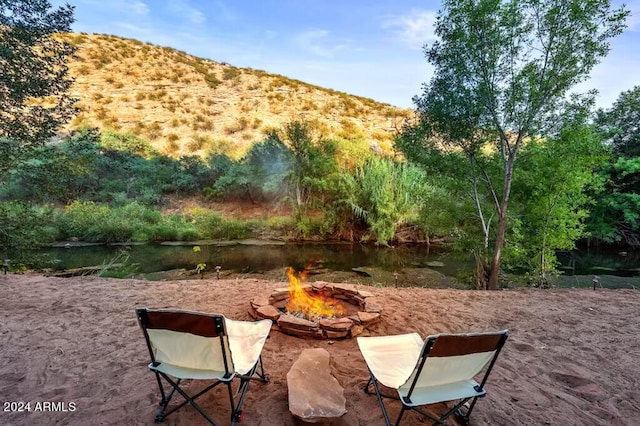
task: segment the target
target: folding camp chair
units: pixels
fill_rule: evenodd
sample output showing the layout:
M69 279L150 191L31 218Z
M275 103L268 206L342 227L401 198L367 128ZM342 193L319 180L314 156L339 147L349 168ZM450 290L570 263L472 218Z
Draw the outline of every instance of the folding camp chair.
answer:
M235 321L227 319L221 315L187 311L171 310L150 310L140 307L136 312L139 323L144 333L151 359L149 369L155 373L161 396L160 408L155 418L156 423L162 421L165 417L189 403L213 425L218 424L194 401L221 383L227 385L231 408L231 425L242 420L242 407L250 379L258 379L264 382L269 381L269 376L264 373L261 356L261 352L272 325L272 320L263 320L256 322ZM213 383L193 396L189 395L180 385L183 379L213 380ZM166 411L175 390L186 400ZM232 382L235 377L240 380L235 396L240 395L237 402L232 391ZM166 394L162 379L171 386L170 393Z
M399 425L405 410L413 410L436 421L432 424L446 425L446 419L455 413L462 424L467 424L478 397L486 395L485 384L498 355L508 336L507 330L498 332L466 334L444 334L429 336L424 343L417 333L391 336L373 337L358 337L357 342L369 370L370 378L364 390L369 393L372 384L377 396L386 424L391 424L382 399L384 395L380 392L379 383L396 390L403 407L394 425ZM439 418L419 408L419 406L454 400L453 406ZM473 379L487 367L480 384Z

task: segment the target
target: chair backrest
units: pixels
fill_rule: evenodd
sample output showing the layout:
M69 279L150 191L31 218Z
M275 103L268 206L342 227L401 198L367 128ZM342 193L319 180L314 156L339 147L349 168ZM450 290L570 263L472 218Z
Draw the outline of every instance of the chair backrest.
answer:
M442 334L428 337L424 344L422 352L412 374L401 388L409 389L409 397L415 386L433 386L449 384L473 379L489 364L486 372L478 390L482 389L492 367L508 336L508 330L497 332L462 334Z
M224 372L226 377L233 375L234 368L228 341L224 316L215 314L208 314L197 312L173 310L149 310L145 308L136 309L138 321L144 333L153 364L165 363L180 367L186 368Z

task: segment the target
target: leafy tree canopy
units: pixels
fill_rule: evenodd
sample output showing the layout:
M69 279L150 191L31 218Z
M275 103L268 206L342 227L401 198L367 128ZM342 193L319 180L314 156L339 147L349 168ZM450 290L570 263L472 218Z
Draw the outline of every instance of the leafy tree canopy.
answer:
M18 142L18 149L41 144L53 136L60 125L68 121L75 114L74 101L67 93L73 80L69 77L66 62L74 53L74 47L68 43L54 37L55 33L70 31L73 20L73 6L66 5L53 10L50 3L45 0L0 0L0 71L0 139L13 140ZM6 163L2 165L5 170L11 165Z
M510 193L517 155L524 141L557 130L558 112L570 89L587 78L593 68L609 51L609 40L622 32L628 12L623 8L613 9L609 0L445 0L437 18L435 31L440 40L425 49L427 58L434 67L434 75L421 96L414 98L420 117L418 126L423 128L422 135L439 140L441 144L457 145L466 151L470 162L475 161L476 155L488 142L493 142L502 158L502 183L486 181L495 197L498 222L487 288L496 289L505 237ZM412 132L419 137L422 132ZM418 139L413 145L423 143Z
M600 126L611 143L615 154L625 157L636 157L640 156L640 86L636 86L632 89L621 93L611 109L606 111L602 110L598 111L598 115L596 121Z

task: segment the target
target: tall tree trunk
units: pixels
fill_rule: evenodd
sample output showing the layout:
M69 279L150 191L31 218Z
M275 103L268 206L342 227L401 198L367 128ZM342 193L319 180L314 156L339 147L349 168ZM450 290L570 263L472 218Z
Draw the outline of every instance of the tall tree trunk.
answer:
M507 215L513 172L513 167L515 160L517 149L513 149L510 153L507 161L505 165L505 170L503 186L503 195L498 213L498 222L497 233L494 248L493 258L490 267L490 272L487 290L496 290L498 287L498 283L500 268L502 257L502 250L504 246L507 223Z
M494 247L494 252L490 268L489 281L487 287L488 290L496 290L498 287L498 282L501 262L502 252L505 240L506 224L506 209L507 205L503 202L501 204L501 208L499 213L498 224L496 239Z

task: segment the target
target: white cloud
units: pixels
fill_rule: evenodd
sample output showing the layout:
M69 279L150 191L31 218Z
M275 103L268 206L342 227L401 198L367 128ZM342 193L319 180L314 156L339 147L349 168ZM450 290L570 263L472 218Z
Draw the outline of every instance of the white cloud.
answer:
M329 41L329 31L318 29L306 31L295 36L293 40L294 44L304 50L320 57L332 57L341 50L347 47L347 43L340 43Z
M206 21L206 17L204 13L198 9L190 5L187 0L168 0L167 5L169 11L183 17L187 19L194 24L200 24Z
M434 32L437 12L413 9L409 14L398 16L389 16L383 19L382 26L383 28L391 31L397 39L412 49L421 49L425 43L436 39Z
M127 2L126 7L133 11L133 13L139 16L145 16L149 13L149 8L147 4L141 1L133 1L132 3L128 3Z
M138 0L112 0L108 1L100 0L77 0L72 2L75 8L88 9L96 11L113 12L121 12L125 15L133 14L139 17L147 16L150 10L149 6L144 1ZM67 0L54 0L50 2L55 6L62 5L70 2Z
M144 34L148 33L148 29L143 27L126 22L116 22L115 25L126 30L128 30L134 33L140 34Z
M236 12L222 1L216 1L214 4L217 10L217 17L229 22L235 22L238 18Z

